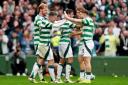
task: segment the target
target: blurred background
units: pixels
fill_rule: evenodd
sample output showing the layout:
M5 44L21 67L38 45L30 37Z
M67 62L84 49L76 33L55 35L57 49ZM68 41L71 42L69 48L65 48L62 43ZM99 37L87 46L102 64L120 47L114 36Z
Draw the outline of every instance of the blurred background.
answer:
M115 74L124 75L128 75L128 65L127 67L128 61L128 0L0 0L0 74L4 74L23 75L29 74L33 63L35 59L34 53L35 55L35 53L33 41L33 29L34 25L33 22L35 17L38 13L37 6L43 1L47 1L48 3L49 8L49 12L54 11L57 15L57 19L60 20L64 18L63 12L67 9L72 9L74 12L75 18L76 16L76 7L82 6L89 11L89 15L93 18L95 25L96 28L93 40L94 40L95 46L93 50L93 56L92 61L94 74L99 75L111 75ZM74 65L76 65L75 70L76 68L75 72L78 73L78 71L77 54L79 43L80 36L71 36L73 52L75 57ZM54 45L57 46L59 45L59 38L60 40L61 33L57 32L53 32L55 33L52 37L53 51L54 49ZM55 53L54 54L55 58L58 62L58 56L60 56ZM52 20L52 17L49 17L49 20ZM72 31L76 33L76 30Z

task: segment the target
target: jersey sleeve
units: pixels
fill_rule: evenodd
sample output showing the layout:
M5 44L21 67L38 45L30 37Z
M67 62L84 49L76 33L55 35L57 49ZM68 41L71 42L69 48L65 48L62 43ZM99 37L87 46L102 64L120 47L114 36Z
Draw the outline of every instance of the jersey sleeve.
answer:
M37 19L37 24L40 28L51 27L52 27L52 23L46 20L43 20L39 19L38 21Z
M67 21L65 20L58 20L60 21L55 21L52 26L52 29L55 30L60 30L60 27Z
M86 19L82 19L82 24L85 25L89 24L89 21Z
M82 24L85 26L94 27L94 23L92 19L90 18L84 18L86 19L82 19Z

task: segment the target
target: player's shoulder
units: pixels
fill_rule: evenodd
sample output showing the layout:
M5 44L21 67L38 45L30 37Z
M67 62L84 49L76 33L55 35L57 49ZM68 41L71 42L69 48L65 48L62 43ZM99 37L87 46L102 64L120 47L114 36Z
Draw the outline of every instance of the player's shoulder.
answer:
M87 20L92 20L92 18L90 17L87 17L83 19Z
M35 18L35 20L44 20L44 17L40 16L41 15L36 15Z
M68 20L64 23L68 23L70 25L74 23Z

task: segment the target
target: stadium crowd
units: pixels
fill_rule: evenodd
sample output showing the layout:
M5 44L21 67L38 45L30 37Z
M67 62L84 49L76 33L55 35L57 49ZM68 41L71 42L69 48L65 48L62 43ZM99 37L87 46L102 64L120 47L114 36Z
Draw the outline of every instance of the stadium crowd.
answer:
M49 9L49 14L51 10L52 11L56 12L57 16L58 19L62 19L64 18L63 11L69 8L69 9L73 9L75 14L75 8L79 6L84 6L84 8L88 10L90 15L93 19L95 23L96 28L94 37L95 47L93 53L94 51L94 57L96 53L97 55L114 56L118 55L123 56L127 56L128 54L128 0L45 0L46 1L48 1ZM41 1L44 1L44 0L0 0L0 54L7 54L16 50L17 45L19 46L20 44L21 49L25 54L30 55L35 53L34 49L33 38L33 29L34 25L33 23L34 19L38 12L37 8ZM79 36L73 36L71 39L73 40L72 47L77 49L78 43L77 39L78 41ZM55 38L56 36L60 36L62 34L54 34L52 42L54 42L54 37L55 41L60 38ZM74 52L76 52L76 49L73 49Z

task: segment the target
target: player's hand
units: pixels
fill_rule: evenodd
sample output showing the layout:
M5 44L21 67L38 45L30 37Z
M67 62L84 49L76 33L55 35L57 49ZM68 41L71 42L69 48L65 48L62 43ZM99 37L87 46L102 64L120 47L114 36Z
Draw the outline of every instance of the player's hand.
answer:
M67 11L64 11L64 15L65 19L69 19L69 17L66 12Z

